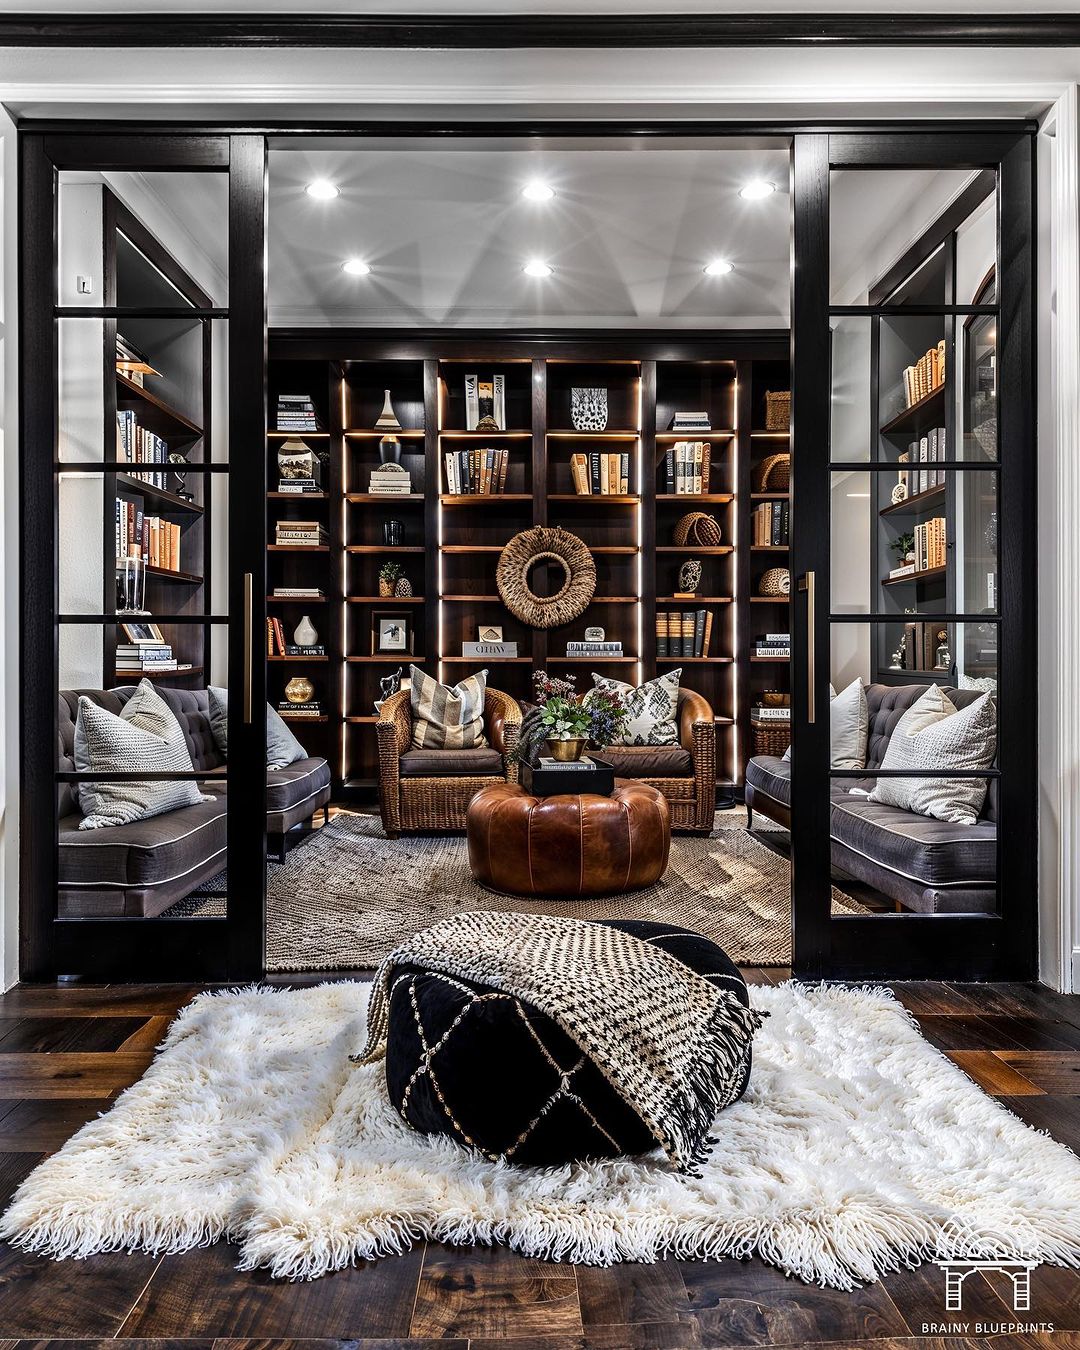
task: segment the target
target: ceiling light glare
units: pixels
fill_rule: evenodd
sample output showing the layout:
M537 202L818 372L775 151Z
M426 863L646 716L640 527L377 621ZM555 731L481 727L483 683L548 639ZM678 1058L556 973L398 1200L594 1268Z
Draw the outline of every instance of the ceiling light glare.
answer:
M522 196L528 200L538 202L552 200L555 195L555 190L542 180L532 180L522 190Z
M715 259L704 267L704 274L711 276L719 276L729 274L733 269L733 264L726 260L720 259Z
M308 195L317 200L331 200L339 196L339 190L330 180L320 179L308 184L305 190Z
M753 180L745 185L740 191L739 195L745 200L760 200L766 198L774 193L776 189L774 184L765 180Z
M353 276L363 276L369 274L371 270L370 266L365 262L358 258L352 258L343 263L342 270L347 274Z
M537 259L533 259L526 263L523 270L526 275L536 278L545 278L551 276L553 272L553 268L544 261Z

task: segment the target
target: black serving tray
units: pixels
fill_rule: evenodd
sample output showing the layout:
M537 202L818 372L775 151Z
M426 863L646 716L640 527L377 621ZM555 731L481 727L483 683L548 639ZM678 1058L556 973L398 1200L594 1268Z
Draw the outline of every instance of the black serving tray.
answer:
M526 763L520 765L521 784L526 792L538 796L546 796L584 793L609 796L613 793L615 785L615 772L612 764L593 755L588 755L597 768L591 769L570 769L564 770L540 768L534 768Z

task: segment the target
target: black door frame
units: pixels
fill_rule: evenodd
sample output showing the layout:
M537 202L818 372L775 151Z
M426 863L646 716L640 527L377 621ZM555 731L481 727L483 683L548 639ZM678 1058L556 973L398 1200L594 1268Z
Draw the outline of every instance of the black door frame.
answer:
M231 193L230 256L263 257L267 139L273 136L311 138L330 133L386 137L637 137L761 135L793 139L793 224L801 256L793 273L792 344L796 518L819 519L827 507L827 466L816 486L807 466L827 443L828 408L819 356L827 351L827 184L830 138L854 155L858 146L876 153L899 137L919 137L930 160L983 167L989 136L1013 146L1007 201L1013 225L1031 225L1033 121L764 121L528 122L317 122L186 123L116 122L106 138L87 122L30 120L21 123L20 372L24 491L22 537L24 558L53 546L55 526L51 474L52 445L43 429L55 426L55 409L32 388L26 372L55 367L54 339L32 315L49 312L52 303L41 261L56 235L40 160L46 140L57 163L76 161L91 138L113 147L117 167L178 167L167 143L192 156L215 137L229 142L235 173ZM830 922L824 903L808 903L810 879L827 871L827 798L796 782L794 805L815 843L800 850L792 868L796 973L804 978L949 973L955 978L1030 978L1035 971L1037 828L1031 809L1009 856L1023 859L1010 873L1032 878L1025 910L990 919L912 918L910 934L891 939L888 966L866 961L859 934ZM33 604L23 584L23 779L22 910L43 885L55 895L55 865L48 825L55 813L53 709L41 710L40 688L55 688L54 594L46 606ZM137 927L147 921L110 921L130 958L127 969L142 978L236 978L261 974L265 920L265 890L231 922L227 955L220 954L220 927L189 919L169 952L149 950ZM232 446L265 445L266 311L265 276L230 278L231 323L230 432ZM253 619L260 633L265 615L265 526L261 513L242 512L243 493L230 495L231 613L243 612L246 570L253 575ZM827 763L826 722L806 723L805 646L808 634L803 606L794 604L792 617L795 732L803 761ZM1010 302L1026 341L1010 347L1011 376L1023 390L1027 443L1034 446L1032 319L1033 265L1029 246L1022 284ZM235 808L244 867L263 868L264 848L254 840L265 828L265 782ZM56 943L38 919L22 940L23 978L51 978L61 971ZM1002 489L1025 504L1018 527L1025 541L1034 540L1034 454L1028 464L1014 463L1002 477ZM795 526L791 570L827 576L819 548ZM1012 734L1013 784L1035 793L1036 742L1020 747ZM1020 566L1002 573L1002 598L1034 589L1034 552L1028 547ZM248 724L240 738L251 763L265 764L265 730ZM250 678L255 708L265 702L265 668L255 659ZM234 624L229 669L243 668L245 656L240 627ZM1034 707L1035 671L1010 669ZM1021 650L1034 651L1034 613L1023 617ZM85 973L87 951L76 937L64 947ZM48 223L47 244L27 230L27 222ZM814 647L819 670L827 667L819 628ZM262 482L250 490L265 493L265 456L259 456ZM932 938L917 935L927 921L934 925ZM974 953L968 923L981 932ZM795 346L813 357L795 363ZM149 163L151 146L164 161ZM44 598L40 577L32 595Z
M793 532L792 573L802 587L812 574L816 585L792 592L794 760L792 814L799 830L792 874L795 970L802 978L1032 979L1037 973L1038 798L1037 794L1036 497L1037 485L1034 324L1034 136L1027 131L1005 134L970 129L945 137L903 133L824 132L795 137L794 276L792 342L803 355L793 366L793 514L796 520L830 521L830 314L867 312L872 307L830 306L829 178L832 168L926 168L991 169L998 173L999 379L999 483L1003 508L999 525L999 683L1009 702L999 715L998 913L991 915L878 914L870 918L830 915L829 781L830 529Z
M264 521L247 503L265 496L266 456L238 454L244 447L265 445L266 300L264 266L266 141L257 134L222 134L214 129L188 134L146 128L138 135L85 129L77 135L60 131L20 132L19 345L21 522L21 707L20 973L23 979L54 979L69 973L93 977L156 980L250 978L262 974L265 888L255 883L265 872L265 718L245 716L245 705L260 710L265 702L265 665L254 657L265 620ZM227 793L228 862L233 875L248 882L231 890L226 919L57 918L57 708L60 596L51 561L57 557L58 323L66 316L113 318L124 312L112 305L63 310L57 296L57 174L64 169L227 172L229 176L229 307L202 313L229 321L229 577L230 763L257 766L258 773L230 770L235 789Z

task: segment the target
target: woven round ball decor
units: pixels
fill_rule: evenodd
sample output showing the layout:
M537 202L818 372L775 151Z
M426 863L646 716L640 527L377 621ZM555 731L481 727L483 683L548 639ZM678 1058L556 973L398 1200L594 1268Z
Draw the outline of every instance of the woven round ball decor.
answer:
M514 536L502 551L497 567L496 583L503 602L513 615L534 628L547 629L568 623L580 616L588 606L594 594L596 582L595 564L587 545L577 536L559 527L536 526ZM536 595L529 583L529 573L534 565L544 561L553 562L562 568L563 582L551 595Z
M722 535L719 523L713 516L703 512L696 511L685 514L675 525L673 533L673 542L677 545L697 545L703 547L713 547L721 545Z

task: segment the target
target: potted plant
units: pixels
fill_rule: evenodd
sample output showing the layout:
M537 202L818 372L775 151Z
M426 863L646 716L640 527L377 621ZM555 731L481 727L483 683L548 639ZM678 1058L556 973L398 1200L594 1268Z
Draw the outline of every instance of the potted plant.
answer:
M387 561L381 565L379 573L379 592L380 596L388 597L393 596L396 582L402 571L401 565L395 562Z
M574 698L558 695L549 698L543 706L540 719L545 731L545 738L553 758L561 762L579 760L591 735L592 721L588 708Z
M900 535L888 545L896 555L898 566L908 562L914 561L914 532L907 532Z

